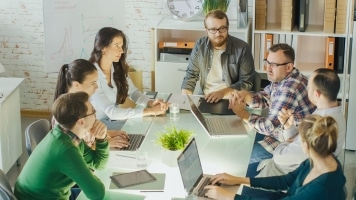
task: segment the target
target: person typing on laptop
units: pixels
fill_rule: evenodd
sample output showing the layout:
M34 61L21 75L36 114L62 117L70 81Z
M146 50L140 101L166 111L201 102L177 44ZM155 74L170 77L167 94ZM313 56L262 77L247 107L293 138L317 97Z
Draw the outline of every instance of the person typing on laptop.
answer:
M337 147L338 130L337 123L332 117L313 114L306 117L301 123L299 127L299 134L301 138L301 147L303 151L309 157L297 169L285 175L278 176L249 178L241 177L237 177L227 174L217 174L212 179L212 183L219 183L229 185L239 185L244 184L256 188L256 187L278 191L287 190L287 193L281 192L263 191L263 193L253 193L249 196L235 194L220 187L211 185L205 186L207 196L214 199L225 200L229 200L262 199L295 199L312 200L316 199L333 200L345 199L346 196L344 188L346 181L341 164L333 154Z
M204 94L207 101L211 103L216 102L223 98L228 98L229 93L235 89L239 90L243 89L247 90L251 90L253 81L255 77L255 69L251 49L247 43L239 39L229 35L229 21L227 16L222 10L215 10L210 12L205 16L204 25L206 29L207 36L200 38L196 43L191 55L184 79L181 86L181 90L182 94L192 94L196 86L197 82L200 77L200 83L201 91L198 91L200 95Z

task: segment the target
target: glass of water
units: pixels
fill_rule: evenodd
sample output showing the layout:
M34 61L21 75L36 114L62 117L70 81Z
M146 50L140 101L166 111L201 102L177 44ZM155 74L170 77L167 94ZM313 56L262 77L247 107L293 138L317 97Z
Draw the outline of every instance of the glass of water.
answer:
M148 155L147 151L138 150L137 152L136 150L136 164L138 168L142 168L143 169L147 167L148 161Z
M180 108L178 103L171 103L169 107L170 119L171 120L178 120L179 118Z

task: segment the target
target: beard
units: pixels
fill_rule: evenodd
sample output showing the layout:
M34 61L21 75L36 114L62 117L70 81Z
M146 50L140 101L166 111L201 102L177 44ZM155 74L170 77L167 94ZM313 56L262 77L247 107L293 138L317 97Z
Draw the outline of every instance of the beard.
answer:
M209 39L211 43L214 48L218 48L224 46L227 40L227 36L220 36L218 37L209 37Z

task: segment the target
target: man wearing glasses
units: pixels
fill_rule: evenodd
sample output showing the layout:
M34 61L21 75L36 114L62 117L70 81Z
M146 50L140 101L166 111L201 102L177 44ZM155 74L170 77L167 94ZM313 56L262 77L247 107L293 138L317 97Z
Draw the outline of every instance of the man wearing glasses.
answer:
M84 92L78 92L74 93L66 93L57 98L53 104L52 111L54 117L58 123L43 139L36 147L27 161L17 180L15 187L15 196L19 199L76 199L81 189L88 199L103 199L105 192L104 184L93 173L90 169L101 169L105 167L109 157L109 151L106 126L101 122L96 120L95 111L89 100L89 95ZM85 132L90 131L95 137L95 151L87 146L82 139ZM76 184L81 188L70 188ZM99 123L95 127L94 123Z
M200 79L200 89L199 94L204 94L207 102L217 102L224 97L228 98L229 94L234 90L251 90L253 85L253 81L255 77L255 68L251 50L248 44L245 42L228 34L229 24L228 18L224 12L220 10L213 10L205 16L204 24L207 32L207 36L201 38L195 43L195 47L192 51L190 60L187 68L186 75L181 86L182 94L192 94L196 86L197 81Z
M241 118L257 131L255 142L251 156L250 163L257 163L262 160L273 157L271 153L276 146L281 142L286 141L295 135L283 134L284 125L278 119L278 113L283 109L294 111L289 113L293 120L295 125L299 124L305 116L311 114L315 110L315 106L311 103L308 97L307 84L308 80L298 69L294 68L295 53L293 48L287 44L276 44L270 47L268 55L264 62L265 67L268 79L270 83L263 91L255 93L251 93L247 91L237 91L233 92L230 98L230 103L229 107ZM266 117L249 113L245 110L246 104L253 108L268 108L269 111ZM256 171L257 165L248 170L249 176L254 176Z

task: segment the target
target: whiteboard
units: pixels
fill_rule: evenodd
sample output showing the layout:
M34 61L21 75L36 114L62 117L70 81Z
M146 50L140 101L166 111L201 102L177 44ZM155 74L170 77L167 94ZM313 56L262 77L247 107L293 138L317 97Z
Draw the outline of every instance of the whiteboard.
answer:
M57 73L63 64L67 64L76 59L80 58L85 59L89 59L92 50L94 45L95 34L103 27L110 26L122 30L125 26L125 0L44 0L44 27L45 47L46 69L47 73Z

